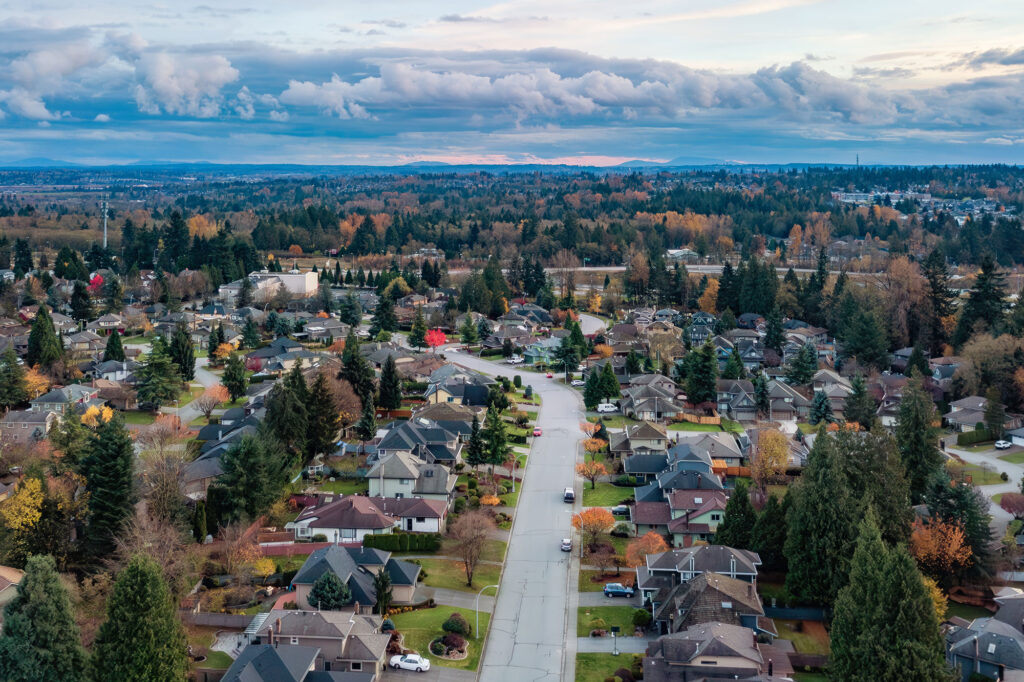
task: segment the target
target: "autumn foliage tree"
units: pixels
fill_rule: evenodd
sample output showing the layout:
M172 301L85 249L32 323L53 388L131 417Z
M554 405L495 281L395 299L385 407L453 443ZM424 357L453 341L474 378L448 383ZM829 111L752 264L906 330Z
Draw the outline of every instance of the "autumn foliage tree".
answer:
M222 384L217 384L208 388L198 397L191 404L197 409L209 420L212 412L220 404L229 400L230 396L228 391Z
M653 531L648 531L646 534L629 543L625 554L628 567L637 567L645 564L647 555L651 554L655 554L668 551L668 546L664 538L659 534Z
M592 422L585 422L580 424L581 431L589 437L593 437L600 429L600 425Z
M431 329L426 332L425 337L425 341L428 347L429 347L433 350L437 347L443 345L447 342L446 334L440 329Z
M928 520L916 519L912 526L909 550L924 573L940 581L946 579L970 565L972 553L970 546L967 542L963 528L958 523L939 520Z
M759 490L763 493L766 486L784 473L788 462L789 447L787 437L778 430L769 430L763 432L759 435L756 452L756 456L751 464L751 475Z
M583 440L583 446L585 451L592 456L598 453L603 452L608 445L607 441L599 438L591 437Z
M1000 500L1000 507L1005 511L1011 514L1014 518L1019 520L1024 519L1024 494L1009 492L1003 494Z
M592 488L596 488L596 479L601 476L609 474L603 463L594 460L590 460L576 465L576 473L591 482Z
M589 546L594 546L603 534L608 532L615 525L615 518L609 510L598 507L584 509L582 512L573 515L572 526L581 533L584 543Z

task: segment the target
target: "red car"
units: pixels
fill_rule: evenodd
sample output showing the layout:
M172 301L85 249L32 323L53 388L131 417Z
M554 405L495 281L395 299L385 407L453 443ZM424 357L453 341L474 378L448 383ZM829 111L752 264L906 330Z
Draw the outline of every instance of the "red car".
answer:
M533 436L538 437L542 435L542 429L539 427L535 427L533 431Z
M546 374L546 378L553 378L553 374L551 372L547 372Z

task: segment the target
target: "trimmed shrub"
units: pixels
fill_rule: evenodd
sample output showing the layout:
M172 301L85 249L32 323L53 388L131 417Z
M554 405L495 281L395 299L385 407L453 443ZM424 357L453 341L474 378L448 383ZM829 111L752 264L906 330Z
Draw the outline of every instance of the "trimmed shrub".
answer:
M395 630L395 626L393 622L390 618L386 618L382 621L381 628L381 632L390 632Z
M473 478L468 478L467 483L468 489L472 490L476 490L478 487L478 483L477 479Z
M635 679L631 671L625 668L619 668L615 673L615 677L619 679L623 682L634 682Z
M311 542L327 542L327 536L321 532L316 534L311 537Z
M472 629L466 618L461 614L457 612L453 612L442 624L442 630L448 633L453 633L461 635L465 637L470 637L472 633Z
M977 428L973 431L964 432L957 434L957 445L962 446L967 446L994 439L988 430L984 428Z
M651 613L645 609L636 609L633 614L632 619L633 625L638 628L645 629L650 623L652 619Z
M442 639L442 641L446 647L451 650L464 651L467 645L467 640L461 635L457 633L447 633Z
M477 495L473 495L468 498L469 502L469 506L472 508L478 508L480 504L480 499Z
M466 497L457 497L454 501L453 509L455 513L460 513L464 511L466 506Z
M522 387L522 379L520 375L515 375L513 378L513 382L514 386L518 389Z
M442 656L446 654L446 648L444 644L439 640L434 640L430 645L430 652L436 656Z

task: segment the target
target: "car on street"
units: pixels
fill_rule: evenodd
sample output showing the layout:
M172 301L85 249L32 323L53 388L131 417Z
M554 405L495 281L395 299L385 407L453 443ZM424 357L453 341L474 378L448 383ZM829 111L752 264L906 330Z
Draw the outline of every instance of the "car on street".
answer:
M602 403L597 405L596 411L600 413L610 413L618 411L618 407L612 403Z
M630 508L626 505L620 505L614 506L611 510L612 514L616 516L628 516L630 513Z
M563 538L561 542L561 546L560 547L561 551L568 552L572 552L572 542L571 538Z
M999 440L994 443L994 447L1001 450L1010 448L1012 444L1008 441L1003 440Z
M395 655L390 660L391 667L396 670L401 669L419 672L425 672L430 670L430 664L429 660L417 654Z
M625 586L620 583L607 583L604 588L604 595L609 598L616 597L632 597L634 594L634 589L630 586Z
M574 489L570 487L565 487L563 494L563 498L564 502L569 503L573 503L575 499Z
M580 379L575 379L571 381L571 386L576 387L580 387L585 386L586 382L584 380Z
M533 431L533 435L534 437L538 437L542 435L542 429L539 427L535 427Z
M546 373L546 378L553 378L553 373L549 372Z

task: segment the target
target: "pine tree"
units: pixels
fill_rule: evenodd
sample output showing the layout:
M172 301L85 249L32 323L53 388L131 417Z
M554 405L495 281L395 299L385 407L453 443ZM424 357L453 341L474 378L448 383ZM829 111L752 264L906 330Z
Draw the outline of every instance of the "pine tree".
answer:
M612 358L608 358L605 363L601 373L601 379L602 399L611 400L620 397L621 393L620 383L614 372L612 364Z
M486 444L478 417L474 413L470 436L465 449L464 457L466 465L476 468L486 462Z
M810 410L809 417L810 424L817 425L823 422L827 424L835 421L830 400L826 394L822 391L815 391Z
M243 328L242 337L242 346L251 349L257 348L260 344L262 339L257 325L252 318L247 318L246 322Z
M851 383L852 392L845 400L844 417L847 422L858 424L863 431L870 428L875 419L876 407L873 400L866 390L866 384L862 376L858 374L852 378Z
M398 410L401 406L403 394L401 380L399 376L393 355L388 355L383 364L379 383L378 398L378 405L382 408L388 410Z
M89 554L96 559L109 555L114 548L115 540L132 511L134 499L134 478L133 474L134 452L132 439L119 417L115 416L108 422L101 422L87 444L87 456L82 463L82 471L86 480L86 489L89 493L88 503L89 517L86 533L86 542Z
M254 519L267 510L279 496L282 488L287 481L289 468L294 461L284 452L284 446L268 433L269 429L262 429L255 434L246 434L227 450L221 458L222 473L210 489L211 493L216 489L225 493L208 496L208 503L213 507L212 499L224 499L224 503L214 516L229 522L245 519Z
M467 311L463 325L460 328L460 337L463 344L470 345L476 344L479 340L479 336L477 327L472 317Z
M693 351L694 357L690 362L686 378L686 386L687 400L694 405L717 400L717 390L718 364L716 351L709 338L701 348Z
M244 363L239 355L233 354L228 358L222 378L222 384L227 388L232 401L236 401L240 398L245 395L248 382Z
M253 284L248 276L242 276L240 288L235 303L237 308L242 308L250 306L253 301Z
M316 377L308 391L309 396L306 406L308 425L308 437L306 443L306 453L308 460L318 454L329 454L333 453L341 426L340 415L328 384L326 375L321 372Z
M727 361L726 365L722 373L722 378L727 379L742 379L746 376L746 371L739 353L738 348L734 346Z
M787 494L780 503L776 495L770 495L764 507L758 516L752 532L752 547L758 554L762 561L763 570L774 572L784 572L786 568L786 559L783 549L785 545L788 528L786 516L792 500L787 489Z
M1000 328L1005 314L1006 306L1005 275L999 271L996 263L990 254L986 254L983 258L969 298L962 309L954 336L954 344L959 347L978 329L988 330Z
M115 276L111 277L103 286L104 298L104 310L108 313L117 313L124 309L123 299L124 295L124 287L119 277Z
M64 349L56 334L54 326L46 305L40 305L33 321L29 335L25 361L26 365L32 367L39 366L44 369L48 369L63 358Z
M941 468L944 455L937 449L935 428L933 424L935 417L935 405L923 389L921 377L912 375L906 386L899 408L895 432L895 436L910 485L910 494L912 503L916 504L921 501L929 481Z
M79 632L68 593L57 572L54 560L51 556L36 555L28 558L24 574L16 589L16 596L4 608L4 626L0 640L0 678L6 682L35 682L43 680L57 682L80 682L87 679L87 656L81 644Z
M285 386L283 382L274 386L265 398L266 414L264 422L275 438L288 448L295 452L302 450L307 436L308 418L305 402L300 394L295 390Z
M389 608L393 601L392 583L389 572L382 569L373 574L373 589L376 600L373 611L387 618Z
M930 595L913 560L903 546L888 548L880 536L873 511L869 510L861 523L856 548L850 565L849 580L837 598L831 636L832 648L831 671L837 679L868 682L876 680L911 680L921 682L952 679L946 662L944 643Z
M372 400L363 401L363 407L360 419L356 424L354 428L356 435L360 438L361 442L371 441L375 436L377 429L375 410Z
M771 407L770 394L767 380L763 373L758 372L752 382L754 390L754 398L757 411L761 414L769 414Z
M929 376L931 372L928 362L919 344L914 343L911 355L908 360L907 366L904 371L904 374L909 375L912 370L922 376Z
M103 356L103 362L109 361L124 362L126 357L124 351L121 336L115 328L107 339Z
M770 311L766 322L767 326L765 340L765 347L773 350L781 354L785 341L781 312L777 306Z
M208 534L207 519L207 509L205 500L200 499L196 501L192 519L192 531L195 541L199 543L204 543Z
M63 415L60 420L49 432L49 439L53 447L61 453L59 466L72 469L76 469L80 460L88 455L87 450L91 432L81 421L81 416L74 410L68 410Z
M79 322L91 320L94 315L92 303L90 296L85 283L77 279L74 283L70 303L72 317Z
M167 585L157 564L148 557L136 555L118 576L107 604L107 620L99 629L93 651L93 679L98 682L116 679L126 682L178 682L185 678L188 669L187 642Z
M936 356L941 354L943 345L946 341L948 336L943 320L952 314L956 294L950 289L948 271L944 256L938 249L934 249L925 260L922 269L922 273L928 282L927 297L927 308L925 312L925 323L929 348L931 355Z
M796 356L792 361L787 371L787 378L793 385L805 385L810 383L818 368L817 359L817 352L813 344L808 343L804 345Z
M168 353L165 345L158 336L153 344L149 355L135 373L138 380L137 389L137 397L140 404L146 404L151 406L155 409L174 400L178 396L181 385L179 369Z
M498 409L492 406L488 409L483 430L483 437L486 445L485 450L485 461L491 468L492 473L494 466L502 465L506 460L509 448L506 426Z
M425 339L427 328L426 322L421 307L417 305L416 310L416 314L408 336L408 343L413 347L419 349L426 347L426 339Z
M985 395L986 405L984 411L985 425L991 437L996 440L1002 439L1004 434L1005 428L1006 414L999 389L994 386L990 386Z
M337 610L348 604L352 598L351 591L347 584L343 582L334 571L328 570L322 574L315 580L308 597L309 604L319 610Z
M633 350L630 350L625 359L625 367L627 375L627 378L631 377L642 372L642 364L640 356Z
M29 400L25 369L20 365L12 343L12 345L8 345L0 359L0 406L7 409L21 404Z
M362 309L351 289L339 305L339 319L351 327L356 327L361 323L362 317Z
M571 320L565 325L570 333L569 336L570 341L578 350L579 356L587 356L588 344L578 321Z
M359 343L353 330L348 335L342 360L343 364L342 375L352 386L364 406L368 403L372 403L375 390L375 374L373 369L359 351Z
M579 363L578 348L572 344L569 337L563 337L559 345L554 349L555 366L563 370L567 378ZM636 370L639 371L639 366ZM629 363L627 362L627 368Z
M388 296L381 296L372 318L369 333L371 337L376 337L379 332L384 331L393 332L398 329L398 324L394 309L394 301Z
M603 398L602 374L596 369L591 369L588 375L583 392L583 397L586 408L593 411Z
M743 479L738 479L734 490L727 503L722 522L717 528L714 537L714 543L740 549L749 549L753 547L753 532L757 520L757 516L750 502L748 485Z
M834 464L844 472L851 501L856 507L855 517L860 517L866 510L869 502L879 515L879 526L886 541L895 544L908 541L912 519L908 481L894 439L884 430L867 433L857 433L842 429L829 438L832 443L835 457Z
M170 348L170 355L173 362L177 365L179 374L184 382L189 382L195 378L195 361L194 350L190 335L183 324L179 322L172 337Z
M869 366L884 370L889 361L887 337L880 321L874 311L861 308L854 316L847 326L844 333L844 354L848 357L854 357L861 366Z

